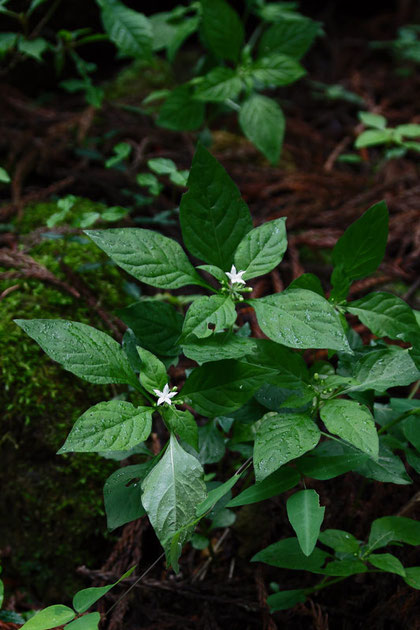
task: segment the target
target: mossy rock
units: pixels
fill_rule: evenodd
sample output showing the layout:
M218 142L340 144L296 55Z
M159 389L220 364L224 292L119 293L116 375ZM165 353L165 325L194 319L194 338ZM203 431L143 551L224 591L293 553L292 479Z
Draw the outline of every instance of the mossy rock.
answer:
M105 560L111 544L111 537L107 534L102 495L103 482L119 464L94 454L56 455L74 421L89 407L126 390L122 387L91 385L65 371L46 356L40 348L13 323L13 318L62 318L87 323L108 332L104 324L84 303L52 287L31 279L11 279L2 283L2 290L14 285L19 287L5 296L1 303L0 336L0 371L2 378L0 389L1 423L0 454L0 473L2 492L2 512L8 516L0 521L0 537L2 549L10 548L12 554L4 560L4 572L14 576L44 602L66 598L85 583L74 571L80 564L98 568ZM83 237L78 240L62 239L58 241L43 239L29 252L32 257L63 280L60 258L75 271L87 264L95 267L92 271L82 273L83 279L109 312L132 302L133 298L123 290L124 282L118 270L96 246ZM25 231L43 224L53 208L47 204L39 204L26 217Z

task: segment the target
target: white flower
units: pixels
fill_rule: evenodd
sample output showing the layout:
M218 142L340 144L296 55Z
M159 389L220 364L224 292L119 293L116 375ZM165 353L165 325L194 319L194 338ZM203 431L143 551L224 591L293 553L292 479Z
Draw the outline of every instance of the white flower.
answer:
M245 280L241 277L245 272L245 270L241 271L237 271L235 266L233 264L230 272L225 272L228 277L230 280L231 285L236 284L234 283L246 284Z
M158 406L164 403L172 404L171 398L172 398L177 395L177 392L171 392L168 384L165 384L165 385L162 392L157 389L153 390L158 397L157 406L158 404Z

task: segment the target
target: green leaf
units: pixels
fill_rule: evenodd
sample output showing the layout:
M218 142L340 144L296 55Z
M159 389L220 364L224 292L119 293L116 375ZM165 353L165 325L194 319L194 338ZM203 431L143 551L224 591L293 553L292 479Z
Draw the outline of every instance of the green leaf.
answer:
M245 271L244 275L244 279L250 279L268 273L280 263L287 248L287 238L285 226L286 218L280 218L263 224L247 233L237 247L234 257L234 262L237 269Z
M269 412L263 416L257 428L253 456L256 481L261 481L287 462L299 457L316 446L320 438L320 431L309 415Z
M287 501L287 513L289 521L296 533L301 548L304 554L308 556L312 553L315 547L324 517L325 507L320 507L319 502L319 496L316 491L312 489L302 490L290 496Z
M224 455L226 451L225 441L222 435L217 428L214 420L209 420L205 425L198 427L198 459L202 465L216 463L220 461Z
M37 342L48 356L59 363L67 370L89 382L96 384L119 383L137 386L137 379L120 345L108 335L85 324L64 320L35 319L31 320L14 320L29 336Z
M416 415L406 418L403 423L403 429L404 435L415 448L420 452L420 416L419 418L420 409L416 409Z
M318 277L311 273L305 273L300 276L291 282L288 289L295 288L305 289L317 293L324 298L324 291L321 282Z
M378 436L373 418L368 408L355 401L340 399L336 399L327 401L320 411L321 418L329 431L353 445L360 450L377 460L379 452L379 443Z
M9 52L14 49L17 42L18 37L17 33L8 32L0 33L0 58L2 58Z
M326 480L331 479L355 469L355 467L362 463L366 460L366 455L352 452L341 455L334 455L323 456L317 455L316 451L312 454L304 457L296 462L297 469L305 476L319 480Z
M194 269L180 245L175 241L156 232L140 228L115 228L99 231L85 231L88 236L123 269L139 280L156 287L170 289L175 289L190 284L202 285L203 282Z
M39 37L34 39L27 39L19 38L18 43L18 50L22 53L37 60L38 61L42 61L42 57L43 53L47 50L49 46L48 42L43 37Z
M242 105L239 114L239 122L242 130L245 135L269 161L272 164L277 164L279 159L283 142L285 127L285 118L282 110L274 100L265 96L258 94L251 94Z
M132 574L136 567L134 565L126 572L113 584L101 587L91 587L81 590L75 594L72 604L75 610L80 614L86 611L97 601L107 593L115 586Z
M408 350L403 349L397 346L390 346L385 349L381 348L370 351L359 359L353 366L353 377L357 380L359 384L352 385L346 390L351 392L373 389L381 392L386 390L391 387L407 385L411 384L419 378L420 374L411 357Z
M281 610L286 610L292 608L299 603L303 603L306 599L305 590L301 589L294 589L292 590L288 590L275 593L267 597L267 603L270 609L271 613Z
M142 486L143 492L142 501L154 529L167 554L170 550L172 537L182 528L189 525L194 519L198 505L204 501L207 495L203 479L204 471L197 459L183 450L172 434L165 454L144 480ZM180 547L186 541L191 532L187 526L180 534L178 542Z
M400 542L415 546L420 545L420 522L414 520L409 518L397 516L386 516L376 519L372 524L368 543L371 551L375 550L381 547L386 546L392 542Z
M105 30L111 40L116 46L122 55L139 59L151 58L153 32L152 27L148 19L143 14L128 8L116 0L100 0L102 22Z
M193 415L188 411L182 411L171 405L165 405L159 410L170 432L176 434L183 440L193 447L198 452L198 427Z
M404 567L398 558L393 555L389 553L384 553L382 554L369 554L368 559L369 563L385 572L392 573L396 574L404 578L406 574Z
M401 339L405 341L410 341L413 333L420 333L420 328L412 310L406 302L394 295L384 292L374 292L358 300L349 303L347 310L351 313L358 316L361 322L371 330L377 337L388 337L392 339Z
M10 176L4 168L0 167L0 183L9 183L11 180Z
M235 10L224 0L201 0L202 18L201 30L206 46L213 52L215 56L236 63L244 41L244 28Z
M305 388L306 383L309 379L309 373L304 360L302 356L296 352L293 352L281 345L270 340L260 339L253 339L254 349L247 357L247 362L271 368L275 370L275 374L270 378L270 383L279 387L292 390L301 390Z
M107 159L105 163L105 168L110 168L120 163L124 160L129 157L133 147L127 142L123 142L116 144L113 148L114 155Z
M70 608L59 604L50 606L38 612L25 623L21 628L24 630L48 630L64 624L74 619L75 615L74 611Z
M329 554L322 550L315 548L309 556L305 556L301 549L297 538L286 538L271 545L259 552L250 560L253 562L257 561L264 562L274 567L298 570L305 570L317 572L324 563Z
M407 584L413 588L420 590L420 567L409 567L405 569L406 573L404 580Z
M280 53L296 59L302 58L312 44L316 36L319 32L320 28L318 23L309 19L292 20L288 19L282 19L267 29L261 38L259 46L259 55L264 56L271 53Z
M168 382L168 378L165 366L156 356L147 350L137 346L137 351L139 355L141 363L140 370L140 381L144 388L150 393L155 394L154 390L157 389L161 391Z
M358 115L360 121L366 126L381 130L386 129L387 121L385 117L380 115L368 112L361 111Z
M151 173L139 173L136 178L136 182L139 186L144 187L148 189L148 193L153 196L156 197L162 192L163 186L159 181L155 175Z
M152 415L153 409L149 407L136 407L128 402L116 400L96 404L79 417L67 438L66 442L58 452L62 454L70 451L77 452L122 451L128 450L139 443L145 441L150 435L152 424Z
M4 584L2 580L0 578L0 610L3 604L4 596ZM1 566L0 568L0 573L1 571Z
M234 252L244 236L252 229L252 222L248 207L242 199L238 189L223 167L200 143L194 156L188 182L189 191L183 195L180 205L180 221L184 243L192 255L226 271L230 269L233 262Z
M261 57L250 65L248 70L252 78L257 81L258 87L284 86L294 82L301 78L306 74L305 70L295 58L283 54L274 53L267 56Z
M228 359L239 359L254 351L255 347L255 340L241 337L229 331L225 333L214 334L210 337L200 339L192 335L187 338L182 344L182 348L184 355L200 364Z
M107 519L107 527L111 530L143 516L145 512L141 502L141 486L138 480L142 480L150 470L150 463L136 465L126 466L117 470L109 476L105 483L103 491L105 508Z
M236 314L235 305L230 296L218 295L200 297L195 300L187 311L183 326L183 337L184 339L192 335L201 338L209 337L213 332L216 333L232 327L236 320Z
M372 206L357 220L347 229L337 242L332 253L333 264L338 269L348 278L352 281L366 276L374 272L382 260L385 253L388 234L388 212L386 203L382 201ZM336 270L335 268L332 277L332 283L336 286L335 278Z
M234 69L223 67L216 67L198 81L195 84L194 98L206 102L222 102L228 99L235 100L241 92L243 85L241 80Z
M280 293L248 301L255 309L259 326L264 333L275 342L294 348L325 348L350 352L350 348L340 319L334 309L324 298L313 292L302 289L288 289Z
M361 133L357 138L354 144L355 148L362 148L384 144L386 144L391 138L391 130L368 130Z
M227 504L228 508L256 503L270 498L274 496L279 495L297 485L300 480L300 476L298 472L292 468L288 467L284 467L276 471L267 477L262 481L251 486L243 491Z
M398 133L405 137L412 138L416 138L420 137L420 124L401 124L403 125L398 125L395 130Z
M194 99L193 85L182 85L172 90L160 109L157 124L161 127L176 131L191 131L199 129L204 122L205 106L204 102Z
M174 356L180 353L180 349L177 343L182 331L183 317L170 305L164 302L159 302L155 300L142 300L116 312L118 316L131 328L141 346L158 355L169 356Z
M181 393L182 397L189 401L195 410L207 417L212 418L222 415L226 415L239 408L252 397L254 393L273 371L269 369L251 365L244 362L232 360L211 362L194 369L187 379Z
M325 545L332 548L336 553L349 553L353 554L358 552L360 548L360 544L354 536L346 531L333 529L327 529L319 534L319 541Z
M314 572L329 576L346 577L357 574L367 572L367 568L363 561L359 559L345 559L333 561L328 563L324 569L319 569Z
M97 630L99 625L100 619L100 615L98 612L94 612L82 616L75 620L65 626L67 630Z
M379 452L379 457L377 461L369 458L353 469L354 471L370 479L374 479L386 483L392 483L400 485L406 485L412 482L406 471L405 467L401 459L383 445L380 445Z
M229 479L224 483L218 486L210 491L206 499L197 507L196 514L197 517L201 517L211 510L212 510L219 500L225 497L240 478L241 475L235 474Z

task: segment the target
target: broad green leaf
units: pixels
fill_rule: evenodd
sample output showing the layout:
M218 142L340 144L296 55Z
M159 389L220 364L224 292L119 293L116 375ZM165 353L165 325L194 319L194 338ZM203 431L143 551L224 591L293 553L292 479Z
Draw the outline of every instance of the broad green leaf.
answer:
M66 606L58 604L50 606L38 612L25 623L21 628L24 630L48 630L64 624L74 619L75 613L72 609Z
M304 289L289 289L284 292L248 301L255 309L259 326L266 335L275 342L294 348L325 348L350 352L350 348L340 319L332 306L320 295Z
M299 473L291 467L284 467L276 471L267 477L262 481L251 486L243 491L228 503L226 507L235 507L259 502L281 494L297 485L300 479Z
M392 483L400 485L406 485L412 482L406 471L404 464L400 458L382 444L380 444L378 461L376 461L368 457L360 464L354 467L354 471L370 479L374 479L381 482L388 483Z
M297 538L292 537L281 540L269 546L256 554L251 560L253 562L257 561L264 562L272 566L289 569L299 570L318 571L330 554L322 550L315 548L309 556L305 556L301 549Z
M169 445L164 455L142 483L143 494L142 501L151 523L157 535L167 554L169 553L173 536L182 528L189 525L195 518L196 510L199 504L205 500L207 493L203 479L204 471L197 459L184 451L178 443L175 437L171 434ZM181 547L191 533L187 526L179 535L178 547Z
M207 497L197 508L196 512L196 516L199 517L204 516L208 511L212 510L219 500L225 497L240 478L240 475L234 474L229 480L210 491Z
M139 12L128 8L116 0L100 0L102 22L105 30L111 40L116 46L122 55L140 59L150 58L152 49L152 27L146 16Z
M183 317L170 305L164 302L160 302L153 300L142 300L116 312L118 316L131 328L141 346L158 355L169 356L174 356L180 353L180 349L177 343L182 331Z
M378 436L373 418L368 408L359 404L358 402L344 399L336 399L327 401L320 411L321 418L329 431L353 445L360 450L377 460L379 452L379 443Z
M243 278L247 280L268 273L280 263L287 248L287 238L285 226L286 218L280 218L263 224L247 233L239 244L234 256L234 262L237 269L245 271Z
M183 440L192 446L198 452L198 427L193 415L188 411L183 411L178 409L172 405L165 405L160 408L160 412L170 432L176 434Z
M233 260L234 252L244 236L252 229L252 222L248 207L241 197L238 189L223 167L203 146L199 144L193 159L188 182L189 191L183 195L180 205L180 220L183 238L185 245L194 256L226 271L230 270Z
M155 175L151 173L141 173L136 176L136 182L140 187L144 187L148 189L149 194L155 197L159 196L163 188L163 186Z
M245 135L263 154L268 159L271 164L277 164L279 159L283 142L285 127L285 118L282 110L274 100L265 96L258 94L251 94L242 105L239 114L239 122L242 130Z
M97 630L99 625L100 619L100 614L97 612L93 612L82 616L68 624L64 627L68 630Z
M226 451L225 441L222 435L219 431L214 420L209 420L206 424L198 427L198 459L202 465L218 463L224 455Z
M258 339L253 340L255 349L247 356L247 362L271 368L276 371L274 376L270 378L270 383L282 388L293 390L302 390L309 379L309 373L304 360L300 354L293 352L281 345L270 340Z
M416 409L416 414L410 417L406 418L403 423L403 431L405 436L414 447L420 452L420 409Z
M332 257L335 268L340 269L343 274L351 280L355 280L366 276L374 272L382 260L385 253L388 234L388 212L386 203L382 201L372 206L357 220L347 229L337 242L333 250ZM336 269L333 271L332 280L335 287L335 279Z
M261 420L257 428L253 457L256 481L261 481L290 460L295 459L299 457L316 446L320 438L320 433L318 427L309 416L302 414L268 412Z
M153 407L136 407L128 402L116 400L106 402L101 402L91 408L78 418L66 441L58 453L75 452L122 451L128 450L139 443L145 441L150 435L152 424L152 417Z
M136 465L126 466L117 470L109 476L105 483L103 491L105 508L107 519L107 527L111 530L139 518L145 514L141 501L141 486L140 482L150 470L150 463Z
M0 33L0 58L2 58L10 51L14 48L17 42L18 37L17 33L8 32ZM0 11L1 13L1 6Z
M391 130L380 130L373 129L371 130L367 130L361 133L357 138L354 144L355 148L361 148L378 145L385 144L392 139Z
M381 130L386 129L387 121L385 117L380 115L369 112L361 111L358 116L360 121L366 126Z
M232 327L236 320L236 314L235 305L230 296L218 295L199 297L192 304L188 310L183 325L183 339L187 338L191 335L201 338L209 337L213 332L216 333Z
M271 53L281 53L297 59L301 59L311 45L316 36L319 32L319 23L312 20L306 19L293 20L283 19L274 24L267 29L261 38L259 46L259 55L264 56Z
M148 167L154 172L161 175L167 175L177 170L176 165L173 160L165 158L152 158L147 161Z
M205 103L194 99L194 93L192 85L182 85L172 90L160 109L157 124L161 127L176 131L192 131L200 128L204 121L205 107Z
M210 337L200 339L191 334L182 344L182 350L185 356L195 361L200 365L208 362L229 359L239 359L252 352L255 348L255 339L244 338L229 331L225 333L214 334Z
M284 54L275 53L261 57L250 65L248 70L252 78L257 81L258 87L283 86L287 85L296 81L306 74L305 70L296 59Z
M91 606L108 592L115 586L132 574L136 567L133 566L118 579L115 583L101 587L91 587L81 590L75 594L72 604L75 610L79 613L83 613L88 610Z
M354 536L346 531L333 529L327 529L319 534L319 541L325 545L332 548L335 552L342 553L358 553L360 548L360 544Z
M405 137L413 138L417 138L420 137L420 124L404 124L396 126L396 131L400 134Z
M244 28L235 10L224 0L200 0L202 12L202 20L201 29L205 44L215 56L236 63L244 41Z
M33 339L37 342L48 356L62 365L65 369L94 384L123 383L137 386L137 379L120 345L108 335L85 324L63 320L44 319L22 320L13 320Z
M356 301L349 303L347 310L351 313L358 316L361 322L371 330L377 337L388 337L392 339L401 339L405 341L410 341L413 333L420 333L420 329L413 312L409 305L401 299L389 293L384 292L369 293L368 295Z
M241 91L243 86L241 79L236 72L232 69L224 67L216 67L198 81L195 86L194 98L202 101L211 102L222 102L228 99L235 100Z
M371 551L375 550L381 547L386 546L391 542L399 542L415 546L420 545L420 522L406 517L396 516L387 516L376 519L372 524L368 543Z
M381 554L369 554L368 559L369 563L385 572L394 573L404 578L406 574L404 567L398 558L393 555L389 553L385 553Z
M324 569L319 569L314 572L329 576L345 577L362 573L367 572L367 568L363 561L355 558L356 559L350 559L336 560L328 563Z
M413 588L420 590L420 566L418 567L409 567L405 569L406 573L404 580L407 584Z
M313 292L317 293L324 298L324 291L321 282L318 277L311 273L305 273L300 276L291 282L288 288L297 288L309 290Z
M270 369L252 365L237 360L225 360L223 361L211 362L194 369L187 379L181 393L182 398L189 402L197 412L211 418L226 415L239 408L250 399L259 386L273 373Z
M48 41L41 37L38 37L34 39L28 39L18 38L18 50L22 53L37 60L38 61L42 61L42 56L44 52L48 49L49 46Z
M270 595L267 599L267 603L270 609L271 613L281 610L286 610L293 607L299 603L303 603L306 599L305 590L301 589L294 589L292 590L281 591Z
M302 490L290 496L287 501L287 513L289 521L293 528L297 536L301 548L304 554L308 556L312 553L315 547L324 517L325 507L320 507L319 502L319 496L315 490L311 489Z
M386 349L380 348L372 350L360 358L353 366L353 377L357 380L359 384L352 385L346 390L352 392L373 389L381 392L386 390L391 387L407 385L411 384L419 378L420 372L416 367L410 355L408 350L395 346L390 345Z
M320 480L328 480L353 470L358 465L364 462L367 456L365 454L352 452L340 455L323 456L317 455L315 450L314 455L309 455L299 459L296 463L298 470L305 476Z
M202 285L203 282L194 269L180 245L175 241L156 232L140 228L115 228L99 231L85 231L88 236L123 269L139 280L156 287L170 289L175 289L190 284Z
M161 391L168 382L168 378L165 366L156 356L147 350L137 346L137 351L139 355L141 363L140 368L140 381L144 388L150 393L155 394L154 390L157 389Z
M202 270L213 276L220 284L226 283L228 279L225 272L223 270L216 266L212 265L200 265L196 268Z

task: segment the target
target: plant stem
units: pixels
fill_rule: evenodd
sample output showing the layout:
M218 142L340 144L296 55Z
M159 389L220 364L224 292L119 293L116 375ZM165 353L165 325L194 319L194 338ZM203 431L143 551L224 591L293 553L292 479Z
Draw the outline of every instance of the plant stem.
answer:
M420 380L418 380L413 386L408 396L408 399L413 399L418 390L420 386Z
M315 586L308 589L305 589L305 594L309 595L310 594L314 592L317 592L335 583L337 583L344 580L348 578L350 576L341 576L326 582L327 578L324 578L321 583Z
M381 427L378 431L378 435L380 435L387 431L391 428L396 425L409 416L418 413L418 410L414 409L412 409L403 413L393 420Z

